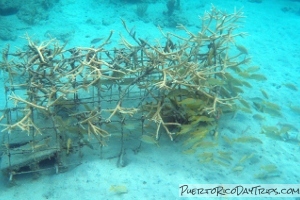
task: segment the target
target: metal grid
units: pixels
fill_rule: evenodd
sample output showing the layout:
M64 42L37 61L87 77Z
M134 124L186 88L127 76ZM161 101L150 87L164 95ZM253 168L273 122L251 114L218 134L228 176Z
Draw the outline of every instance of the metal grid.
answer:
M10 180L14 174L30 173L41 171L40 163L47 159L53 161L54 167L46 168L58 172L70 165L79 165L80 160L72 163L67 157L72 153L80 153L82 147L87 146L93 149L98 147L102 158L102 147L107 145L107 140L110 136L110 144L113 140L111 136L116 136L120 148L118 166L125 165L120 158L124 155L123 137L124 131L131 131L138 139L144 132L143 123L145 119L144 112L137 113L137 109L150 97L150 89L142 86L146 83L156 78L156 73L149 74L143 70L135 70L142 68L143 62L148 61L143 56L142 48L134 53L124 49L109 51L101 49L83 48L70 49L62 52L55 40L50 42L39 52L33 42L28 37L29 43L27 51L9 55L7 48L5 54L10 61L6 60L9 64L8 78L5 87L6 105L3 111L2 122L6 120L3 130L4 154L2 158L1 170L10 175ZM137 148L141 142L137 139ZM106 157L114 156L107 153ZM142 74L147 73L147 77ZM155 94L154 89L151 94Z
M183 26L179 26L189 35L184 37L171 33L165 34L165 44L152 45L141 39L137 39L134 29L129 29L123 20L123 26L136 45L130 44L125 38L121 37L123 48L106 49L112 34L98 47L78 47L66 50L64 46L60 46L56 40L51 40L38 45L27 36L28 45L25 49L14 53L9 53L9 46L3 50L1 67L7 74L5 85L6 102L0 120L2 126L3 150L1 170L9 175L11 181L14 174L33 173L54 168L56 173L70 166L79 164L80 160L73 159L72 155L77 154L81 156L83 147L99 150L100 156L105 158L118 157L117 165L121 167L125 165L124 160L125 151L128 146L138 152L142 141L156 145L163 131L172 140L177 136L188 136L187 144L192 151L199 146L204 138L217 137L217 122L221 113L239 109L234 102L238 99L247 108L247 103L241 99L239 94L243 92L240 87L250 85L246 82L241 81L235 76L250 77L249 72L242 70L241 66L249 63L246 49L234 42L234 38L242 36L246 33L236 33L239 21L243 16L242 11L236 11L231 15L212 8L211 12L203 15L201 32L193 34ZM105 151L104 146L115 146L116 151ZM41 168L50 159L52 167ZM175 44L174 39L179 40Z

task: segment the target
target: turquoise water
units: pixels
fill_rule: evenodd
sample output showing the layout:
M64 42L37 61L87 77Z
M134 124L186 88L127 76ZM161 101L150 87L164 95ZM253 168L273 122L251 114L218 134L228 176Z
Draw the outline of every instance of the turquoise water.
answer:
M100 1L93 0L81 1L49 1L41 3L32 1L24 5L14 0L9 8L1 5L0 19L1 23L0 44L1 49L5 49L9 43L10 53L26 51L27 35L37 44L56 38L61 45L66 44L65 50L77 47L95 47L102 44L113 30L113 34L105 49L123 48L121 37L127 38L130 44L136 44L131 35L142 39L153 46L166 43L162 33L172 32L186 38L184 33L175 27L181 23L190 31L196 34L201 30L202 24L198 17L211 10L211 4L228 14L242 8L245 16L237 32L247 32L249 36L236 38L235 44L244 46L247 50L247 57L251 57L251 64L247 64L243 69L255 66L260 67L256 73L265 76L266 80L245 79L252 87L243 87L242 97L249 103L251 111L243 110L218 116L218 130L208 135L210 143L206 143L196 149L187 148L184 144L187 138L175 137L173 142L163 128L159 131L159 141L155 140L157 126L150 120L142 121L140 113L134 113L131 121L124 125L120 125L120 118L112 118L112 124L103 125L103 130L108 130L112 137L105 138L105 144L97 141L93 137L79 138L63 138L65 153L63 159L66 163L66 169L59 168L55 153L46 152L50 159L44 157L39 170L27 163L23 164L21 169L14 169L12 176L6 173L1 174L0 199L141 199L179 199L179 184L298 184L300 180L299 176L300 112L299 74L300 66L299 34L300 26L300 1L280 1L262 0L262 2L242 0L238 1L182 1L171 8L172 1L136 1L122 0ZM27 142L29 149L33 151L39 145L55 144L57 140L51 139L61 135L56 133L48 140L45 134L34 139L40 142L31 146L31 136L19 130L8 133L6 129L7 116L1 120L1 133L2 153L1 164L2 168L10 157L7 151L7 137L11 140L21 138ZM1 110L15 107L14 102L7 99L14 93L6 92L4 86L0 90ZM127 101L121 106L133 109L138 107L138 101L141 95L138 89L134 87L130 91L130 95L138 100ZM107 100L112 91L112 99L118 98L119 90L115 85L103 94ZM8 85L7 72L1 70L1 85ZM52 121L38 115L34 118L45 126ZM103 109L113 110L116 104L108 103L101 105ZM91 96L95 90L89 91L81 90L81 97ZM10 149L16 150L13 145L25 148L19 141L10 145ZM21 118L23 110L16 114L12 113L12 119ZM17 157L11 158L19 161L27 157L22 153ZM61 109L58 115L64 119L68 118ZM140 138L141 132L154 137ZM128 33L122 25L122 19L127 23ZM100 117L108 118L110 111ZM19 90L18 95L24 95L25 91ZM150 102L151 96L147 96L145 102ZM121 87L126 89L126 81ZM153 93L157 95L157 89L153 89ZM129 115L125 113L126 119L130 119ZM261 106L270 110L261 110ZM29 173L17 174L22 171ZM30 173L35 170L39 173Z

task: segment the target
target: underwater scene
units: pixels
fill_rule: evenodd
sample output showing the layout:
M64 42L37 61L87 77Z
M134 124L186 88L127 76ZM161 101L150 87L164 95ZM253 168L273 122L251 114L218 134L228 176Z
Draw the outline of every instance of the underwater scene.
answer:
M0 0L0 103L0 200L17 199L78 199L83 200L108 199L185 199L192 197L203 199L209 198L198 193L203 186L226 185L271 185L281 187L296 187L295 194L289 197L278 195L276 199L300 199L300 49L300 0L294 0L77 0L27 0L26 4L20 0ZM271 199L277 195L264 196L220 195L214 194L208 199Z

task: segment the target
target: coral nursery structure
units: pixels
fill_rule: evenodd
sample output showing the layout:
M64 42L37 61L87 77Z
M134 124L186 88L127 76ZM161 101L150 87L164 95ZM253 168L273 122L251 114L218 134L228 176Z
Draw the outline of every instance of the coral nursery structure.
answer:
M139 150L140 142L158 144L159 138L167 136L171 141L175 139L184 140L191 151L200 146L206 138L217 137L217 126L219 117L222 113L234 111L240 108L246 110L249 104L241 98L242 86L251 87L249 83L240 79L264 79L263 75L253 74L245 69L250 60L247 56L247 51L243 46L236 44L235 38L247 35L238 31L240 20L244 17L241 10L236 10L230 15L213 7L201 19L203 27L195 34L182 25L178 26L186 33L185 36L162 32L166 39L161 43L151 44L140 38L122 21L125 29L129 35L132 42L121 36L122 46L111 49L106 48L113 33L109 34L106 40L99 47L75 47L67 50L54 39L40 44L35 43L30 37L26 36L28 43L26 49L11 53L8 47L3 50L1 68L7 75L5 86L6 103L0 119L2 128L1 135L3 139L3 152L1 170L12 178L16 174L36 172L47 169L54 169L58 172L66 167L80 163L70 159L72 154L81 154L82 146L101 151L101 157L107 158L116 155L120 167L125 165L123 160L125 149L134 147L127 145L127 141L136 141L135 151ZM104 150L106 146L113 146L119 149L112 152ZM42 168L47 160L52 160L50 168Z

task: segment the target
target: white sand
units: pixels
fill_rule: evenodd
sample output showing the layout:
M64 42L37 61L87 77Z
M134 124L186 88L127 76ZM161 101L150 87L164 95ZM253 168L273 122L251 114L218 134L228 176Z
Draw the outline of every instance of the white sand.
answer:
M248 100L255 97L262 97L261 88L268 92L270 101L280 105L283 117L279 118L266 115L266 119L261 122L252 118L252 114L238 112L234 118L225 115L221 117L219 131L219 135L231 138L236 138L242 135L250 135L258 138L264 143L243 143L230 145L219 139L219 147L199 149L197 153L190 155L186 155L182 153L184 149L181 142L171 142L166 135L162 136L159 146L143 143L140 153L134 154L129 148L126 153L127 166L120 168L116 168L117 159L99 159L99 152L85 149L86 153L82 160L82 164L64 173L55 174L54 170L34 180L31 175L16 177L16 186L9 188L4 184L0 184L0 199L29 199L33 200L50 199L156 199L178 199L178 184L189 183L218 183L222 184L229 183L239 184L246 183L284 183L300 183L299 166L300 162L299 151L299 142L280 141L269 138L260 133L263 125L275 126L281 123L292 124L300 130L300 116L288 109L290 104L300 106L300 93L282 86L283 83L299 84L300 76L300 15L293 12L282 12L282 7L289 7L296 11L300 10L300 2L285 0L265 0L261 3L251 3L246 0L209 1L220 9L232 12L234 8L244 7L246 18L241 30L249 33L249 37L237 41L247 48L252 59L252 64L261 67L260 73L267 75L268 80L263 82L251 82L253 89L246 89L243 97ZM165 9L165 5L161 3L151 4L148 9L145 23L137 18L134 5L130 4L117 8L103 1L89 0L66 0L60 2L52 10L48 20L42 21L36 25L28 27L13 16L4 18L17 21L15 26L19 27L16 35L23 36L26 32L31 36L41 41L46 39L45 35L49 33L55 36L65 33L65 39L69 39L68 47L81 46L89 46L92 39L107 36L111 29L115 32L112 41L112 45L119 45L119 32L128 37L122 27L120 18L125 19L130 27L135 26L138 36L154 42L156 38L162 38L155 24ZM198 18L205 10L209 10L211 3L188 3L193 1L182 1L182 8L180 12L188 18L188 27L195 32L200 24ZM204 152L215 152L224 151L231 152L231 159L226 166L210 163L200 163L198 155ZM256 179L256 175L264 171L261 166L272 164L277 166L276 175L264 179ZM109 189L114 185L125 185L129 192L122 194L117 194ZM12 47L24 45L25 41L21 37L16 40L1 42L1 48L8 42ZM0 182L6 183L8 177L1 175ZM252 157L240 163L241 158L248 155ZM292 136L297 136L300 131L291 131ZM240 167L240 171L235 171L234 167ZM174 29L164 28L169 31L175 31ZM3 94L0 101L4 102ZM111 147L105 147L109 151Z

